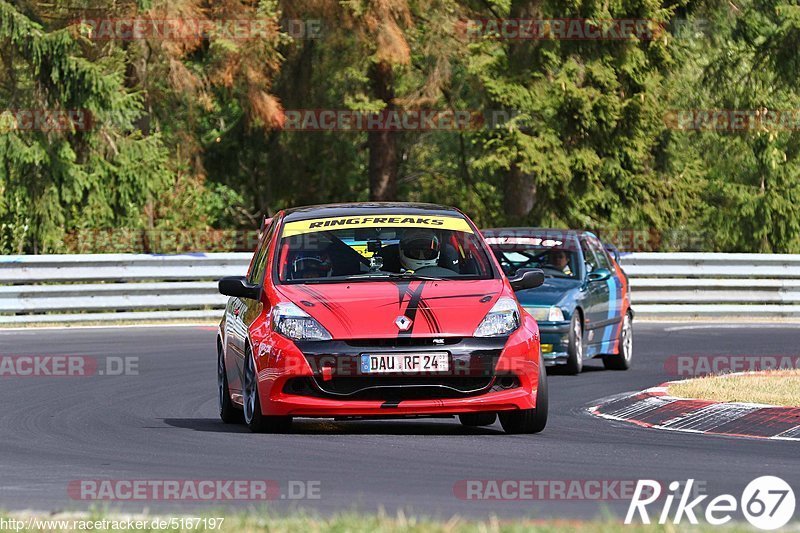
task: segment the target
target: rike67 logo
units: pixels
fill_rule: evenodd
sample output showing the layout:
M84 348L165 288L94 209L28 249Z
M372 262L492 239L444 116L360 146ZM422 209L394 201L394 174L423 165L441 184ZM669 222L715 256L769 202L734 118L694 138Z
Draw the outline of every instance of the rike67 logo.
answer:
M749 482L738 501L732 494L722 494L706 502L708 495L702 495L690 500L694 495L692 491L695 480L690 479L683 483L675 481L669 484L657 522L662 525L671 520L675 525L681 523L684 518L692 524L698 524L697 514L703 509L706 522L712 525L722 525L732 520L737 511L741 512L749 523L762 530L775 530L787 524L793 518L796 502L794 492L788 483L779 477L771 476L763 476ZM637 512L643 524L651 524L649 506L662 498L662 485L656 480L639 480L625 518L625 524L631 524ZM658 511L658 505L653 505L653 510Z

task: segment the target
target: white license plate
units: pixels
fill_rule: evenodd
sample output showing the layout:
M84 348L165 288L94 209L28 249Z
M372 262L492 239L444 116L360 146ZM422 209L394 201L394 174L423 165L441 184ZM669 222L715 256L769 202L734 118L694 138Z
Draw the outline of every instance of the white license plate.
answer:
M373 374L386 373L411 373L434 372L444 372L449 371L449 358L447 353L435 352L431 353L378 354L361 354L361 372Z

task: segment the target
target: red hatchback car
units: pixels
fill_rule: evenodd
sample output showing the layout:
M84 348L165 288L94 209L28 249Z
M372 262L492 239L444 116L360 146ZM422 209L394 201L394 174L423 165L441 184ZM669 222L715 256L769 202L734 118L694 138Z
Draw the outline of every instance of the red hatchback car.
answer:
M361 418L446 417L457 415L465 426L493 425L498 416L506 433L535 433L544 429L547 418L547 387L536 321L520 308L513 291L537 286L545 280L541 270L528 269L507 280L476 226L457 209L425 204L367 203L303 207L280 212L267 222L246 276L225 278L219 281L219 292L230 297L217 335L219 412L224 422L243 420L254 431L287 431L293 417Z

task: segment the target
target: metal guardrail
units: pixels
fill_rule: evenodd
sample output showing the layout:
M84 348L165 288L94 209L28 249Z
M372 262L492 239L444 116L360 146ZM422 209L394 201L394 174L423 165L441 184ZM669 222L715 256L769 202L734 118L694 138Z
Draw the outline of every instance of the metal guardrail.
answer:
M251 253L215 253L162 256L123 254L24 256L0 256L0 324L61 322L150 321L195 319L201 321L218 319L226 299L217 292L216 281L223 276L245 274L251 257ZM755 317L800 317L800 255L719 254L713 253L636 253L623 256L622 263L631 280L632 298L637 316L658 318L732 316Z
M79 255L0 256L0 324L60 322L153 321L194 319L201 321L220 318L227 298L217 293L217 281L220 277L246 274L252 253L214 253L205 254L168 255L107 254Z
M755 317L800 317L800 255L762 254L684 253L634 253L622 257L622 265L630 277L633 305L638 315L648 317L703 317L726 316Z

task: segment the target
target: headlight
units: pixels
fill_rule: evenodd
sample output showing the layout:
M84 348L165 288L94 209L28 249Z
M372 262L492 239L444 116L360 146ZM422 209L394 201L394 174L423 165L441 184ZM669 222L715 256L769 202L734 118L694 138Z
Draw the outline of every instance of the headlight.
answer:
M563 313L560 307L553 306L551 307L543 307L525 308L538 322L548 321L555 322L565 321Z
M554 306L549 308L548 321L552 321L557 322L564 321L565 319L562 309Z
M329 332L316 320L293 303L279 303L273 307L272 314L273 329L282 335L293 340L331 340L332 338Z
M489 337L505 335L509 334L518 328L520 323L520 319L517 304L513 299L506 297L501 297L488 313L474 333L474 337Z

